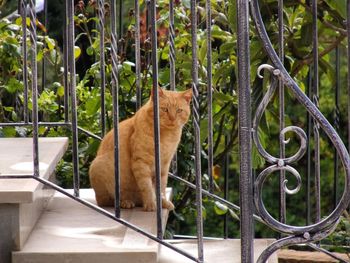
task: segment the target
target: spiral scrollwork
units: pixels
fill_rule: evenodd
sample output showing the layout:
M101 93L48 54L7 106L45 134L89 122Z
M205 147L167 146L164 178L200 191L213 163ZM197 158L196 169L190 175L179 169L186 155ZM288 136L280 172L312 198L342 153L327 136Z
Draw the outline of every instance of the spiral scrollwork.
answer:
M283 129L280 133L280 139L284 144L288 144L290 140L284 140L286 132L295 132L298 137L300 141L300 145L299 149L293 156L281 159L273 156L266 151L262 145L259 138L258 133L258 127L262 116L267 106L276 90L278 82L278 78L280 71L275 69L270 65L264 64L258 67L258 76L262 79L261 70L265 69L269 70L272 74L272 82L256 111L256 114L253 121L253 139L257 148L259 152L268 162L273 163L280 163L289 164L298 161L305 154L307 147L307 137L304 131L300 127L294 126L289 126Z
M271 165L262 171L255 182L255 186L254 200L256 208L263 219L273 230L290 235L288 237L278 240L267 248L261 255L258 262L265 262L272 253L281 247L296 244L314 242L323 239L332 232L335 228L343 211L348 207L350 200L350 159L348 151L337 133L327 120L321 113L316 106L303 92L284 67L273 47L268 36L262 20L257 0L250 1L253 20L262 44L273 65L263 65L258 68L258 76L262 77L261 73L262 69L270 71L272 77L271 84L257 110L253 123L253 139L257 147L259 152ZM294 226L285 224L280 222L271 216L267 211L262 200L262 189L264 182L268 176L277 171L285 171L292 174L297 179L297 186L293 189L288 189L286 185L287 181L284 182L284 191L289 194L294 194L298 192L301 184L301 178L299 174L290 164L299 160L305 154L306 148L307 137L304 131L298 127L290 126L283 129L280 133L280 139L282 143L286 144L290 141L285 139L286 132L294 132L299 137L300 143L299 150L293 156L281 159L270 155L262 146L257 133L258 125L265 110L276 89L279 80L286 86L302 106L303 105L315 122L324 132L328 136L336 150L343 165L345 172L345 184L343 194L336 207L331 214L325 217L317 223L305 226Z
M325 230L314 234L310 234L309 232L305 232L298 235L294 235L283 238L274 242L267 247L260 255L257 261L257 263L262 263L267 262L268 258L275 252L279 249L285 246L287 246L295 244L306 244L319 241L326 237L327 236L335 230L336 226L336 224L330 228ZM335 258L343 262L340 258Z
M264 78L261 74L262 70L268 70L271 74L271 84L268 89L257 109L255 115L253 122L253 139L260 154L272 165L263 170L259 175L255 182L255 191L254 202L259 213L270 226L276 230L290 234L295 233L295 227L289 227L279 222L270 215L264 205L262 198L262 189L265 181L268 176L278 171L284 171L293 175L296 179L297 183L293 190L287 187L288 180L284 180L283 185L283 189L288 195L296 194L300 190L302 181L299 173L297 170L290 166L290 164L296 162L305 154L307 147L307 137L305 132L300 127L294 126L290 126L286 127L280 131L280 141L284 144L288 144L291 139L284 139L287 132L294 132L300 140L300 146L297 152L293 156L282 158L275 157L268 153L261 143L258 134L258 127L262 116L268 104L272 98L276 90L281 71L268 64L263 64L257 69L257 74L260 78Z

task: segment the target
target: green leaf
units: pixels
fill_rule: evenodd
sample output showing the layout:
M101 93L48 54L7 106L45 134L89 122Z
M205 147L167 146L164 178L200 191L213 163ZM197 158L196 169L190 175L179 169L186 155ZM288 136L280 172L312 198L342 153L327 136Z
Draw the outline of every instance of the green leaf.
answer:
M62 83L56 82L55 82L52 84L54 89L56 89L56 92L59 97L65 96L64 95L64 89L63 85L60 84Z
M95 139L92 139L92 142L89 143L85 153L89 155L96 155L96 153L100 144L100 141Z
M75 59L79 58L79 57L81 54L81 49L79 47L75 46L74 49L74 55Z
M165 70L160 70L159 73L159 80L160 84L164 85L165 84L169 83L170 73L170 69L168 68L163 69Z
M134 63L130 61L126 61L122 63L124 64L122 65L127 65L131 67L135 67L135 63Z
M200 126L200 134L201 134L200 138L201 144L203 144L207 138L208 137L207 132L208 134L208 119L206 118L202 120L201 119Z
M190 9L191 5L191 1L189 0L183 0L182 3L186 8Z
M223 30L218 26L217 25L213 25L212 30L212 37L215 38L220 39L225 41L229 40L227 39L232 36L230 32Z
M5 137L15 137L16 135L16 131L14 127L4 127L2 128L2 132L4 136Z
M15 21L16 25L20 26L22 23L22 17L18 17Z
M227 213L228 211L228 210L227 206L217 201L213 204L215 204L214 206L214 210L216 214L221 215L223 215Z
M9 93L14 93L20 90L22 90L23 86L23 83L18 80L14 78L10 78L8 82L7 81L7 85L6 83L4 87Z
M47 36L45 36L45 41L50 51L51 50L55 48L55 41Z
M39 129L38 133L39 131L39 135L43 135L46 131L46 127L42 126L40 126Z
M93 97L87 100L86 105L86 111L89 116L93 115L99 110L100 106L100 96L95 96L97 97Z
M42 60L43 58L43 50L39 50L39 52L37 54L37 60L38 62Z
M229 102L233 103L234 104L238 104L237 97L232 96L228 94L220 93L222 92L214 92L213 94L213 98L214 100L219 102L220 105L225 104Z
M12 120L16 122L18 119L17 115L15 111L13 111L12 110L11 115Z
M203 64L207 54L207 43L206 39L202 41L202 44L199 50L199 54L198 58L201 64Z
M5 111L10 112L14 110L14 107L9 107L11 106L7 107L9 106L3 106L3 108Z
M346 19L346 11L347 9L346 0L325 0L325 1L332 9L336 11L341 15L343 19Z
M229 0L228 3L228 20L230 27L233 32L237 32L237 13L236 0Z
M92 56L94 53L94 49L90 46L86 49L86 53L90 56Z

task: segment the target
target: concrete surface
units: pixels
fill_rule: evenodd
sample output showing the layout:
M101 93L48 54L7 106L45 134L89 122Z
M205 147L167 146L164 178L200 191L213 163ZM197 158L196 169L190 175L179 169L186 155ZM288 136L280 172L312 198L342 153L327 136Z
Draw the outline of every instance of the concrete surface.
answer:
M35 190L42 188L42 185L37 181L30 179L1 179L1 175L9 175L14 174L19 175L23 174L24 175L33 174L32 138L0 138L0 203L30 203L34 201L36 197L35 194L39 194L39 198L41 194ZM39 138L39 162L40 176L47 179L53 174L57 164L61 159L67 148L68 144L68 138L62 137L58 137L54 138Z
M45 208L54 191L46 188L41 184L34 180L30 179L1 179L1 175L10 175L33 174L33 162L32 157L33 151L32 142L32 138L0 138L0 231L1 235L0 248L0 262L5 263L10 262L11 256L11 251L21 249L41 214ZM62 157L68 146L68 138L61 138L39 138L39 148L40 176L49 180L53 180L54 176L54 171L58 162Z
M141 262L139 263L157 262L158 244L152 241L148 238L126 227L67 197L59 193L55 193L46 210L42 215L22 250L13 253L12 263L72 263L79 262L90 263L101 262L106 263L113 262L124 263ZM153 234L156 234L156 212L144 212L141 208L129 209L122 210L121 217L132 224L136 225ZM80 189L80 196L84 199L95 204L94 194L93 189ZM163 223L165 227L168 214L168 210L163 210ZM111 212L113 212L113 208L105 208ZM170 195L170 189L168 189L168 198Z

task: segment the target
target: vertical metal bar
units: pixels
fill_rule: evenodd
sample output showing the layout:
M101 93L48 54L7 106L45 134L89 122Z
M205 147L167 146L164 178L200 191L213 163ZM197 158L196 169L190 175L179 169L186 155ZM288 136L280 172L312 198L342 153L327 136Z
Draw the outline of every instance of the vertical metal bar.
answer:
M241 243L241 263L250 263L254 261L253 242L254 229L253 220L253 189L252 178L251 155L251 118L250 85L250 61L249 38L249 24L248 1L244 0L237 0L237 26L238 30L237 34L238 62L238 100L239 104L238 108L239 120L239 134L240 168L240 203L241 211L240 215Z
M224 176L225 174L224 181L224 199L227 200L228 200L229 188L229 170L230 160L230 156L228 153L225 155ZM229 235L228 234L228 225L229 215L230 214L226 213L224 219L224 238L227 239ZM225 145L229 144L228 143L228 137L226 134L225 139Z
M146 0L146 7L147 5L146 14L146 22L147 42L150 38L150 25L151 15L150 8L151 10L150 4L150 0ZM147 47L146 50L146 65L150 65L151 57L151 55ZM147 72L146 73L147 75Z
M193 96L193 105L192 109L193 113L193 120L195 140L195 162L196 194L197 216L197 230L198 252L198 258L199 262L204 262L203 247L203 229L202 206L202 186L201 163L201 156L200 133L200 114L199 109L198 70L197 43L197 5L196 0L191 0L191 31L192 53L192 78L193 82L192 86Z
M311 221L311 162L312 164L311 157L311 151L312 153L310 142L311 142L312 130L313 130L312 125L312 119L309 113L307 111L307 136L308 140L307 147L307 165L306 174L307 178L306 183L306 225L310 225ZM312 67L310 65L309 69L308 78L308 86L307 84L308 90L308 97L311 98L312 96L312 75L311 71Z
M68 25L69 27L68 18L69 14L68 13L68 7L67 2L66 0L65 9L64 23L63 34L63 53L64 73L64 119L67 124L69 121L69 76L68 51L68 47L69 43L68 38Z
M123 34L123 4L124 0L119 0L119 37L122 38Z
M163 238L162 223L162 211L161 188L161 183L160 150L160 137L159 114L158 77L157 45L157 40L156 17L156 0L151 0L150 4L151 22L151 31L152 53L152 70L153 88L152 86L153 94L153 100L154 122L154 127L155 161L156 183L157 219L157 236L160 240Z
M348 67L347 82L348 100L348 104L347 102L348 110L347 108L348 114L348 120L350 120L350 72L349 74L350 70L350 23L346 23L347 36L347 55L348 61L347 65ZM347 21L350 21L350 0L347 0ZM350 121L348 121L348 128L347 126L348 132L348 151L350 151Z
M111 1L111 13L110 17L111 21L111 50L112 72L112 85L113 107L113 115L114 137L114 159L115 175L114 173L115 179L115 215L118 219L120 216L120 171L119 148L119 98L118 93L119 95L118 70L118 48L117 43L118 39L116 25L116 6L115 1Z
M74 45L75 34L74 27L74 0L65 0L68 7L68 55L69 73L70 81L69 79L71 98L72 132L72 148L73 156L72 154L73 162L73 172L74 180L73 178L74 195L78 197L79 195L80 180L79 175L79 170L78 147L78 140L77 117L77 113L76 90L76 72L75 68Z
M37 53L37 46L36 23L36 19L35 0L30 0L29 3L30 28L31 55L31 63L32 77L31 81L32 91L32 120L33 126L32 124L33 130L33 166L34 176L39 176L39 160L38 137L38 98L37 75L37 59L36 61Z
M42 69L41 67L42 73L41 86L41 90L42 92L45 88L46 82L46 61L45 56L43 56L42 61ZM48 16L47 14L48 8L48 1L46 0L44 0L44 19L43 17L44 22L44 26L47 31L48 20ZM47 32L45 30L44 33L44 37L47 36Z
M169 42L170 46L169 44L170 53L169 51L170 69L170 90L175 90L176 85L175 78L176 72L175 63L176 59L175 50L175 36L174 17L174 0L170 0L169 3L169 37L170 41Z
M335 106L334 111L334 127L337 132L339 131L339 121L340 115L339 108L340 86L340 49L338 45L336 48L336 79ZM334 155L333 153L334 163L334 180L333 184L334 198L334 209L337 205L338 201L339 179L339 157L337 153L336 149L334 149Z
M348 99L347 103L348 107L347 112L348 110L348 151L350 151L350 109L350 73L349 75L350 69L350 23L346 23L347 36L347 58L348 64L347 85ZM350 0L347 0L347 21L350 21ZM350 212L349 208L348 211Z
M100 57L100 66L101 88L100 92L101 96L101 117L100 115L101 121L101 134L102 138L105 134L106 126L106 119L105 98L105 61L104 48L105 50L104 39L105 35L104 26L105 20L104 15L105 11L104 4L104 0L98 0L98 11L99 27L100 37L99 41L100 47L99 45Z
M212 170L213 166L213 127L212 104L212 54L211 31L211 0L206 0L206 17L207 39L207 76L208 108L208 165L209 187L209 191L212 192L214 183Z
M312 0L312 14L313 20L312 24L313 32L313 87L313 95L312 100L315 105L319 108L319 78L318 73L319 75L318 60L318 38L317 15L317 0ZM321 217L320 194L320 155L319 128L319 124L314 119L314 127L315 153L315 188L316 210L316 222L320 221Z
M22 37L22 47L23 63L22 67L23 73L24 93L24 110L23 114L24 122L27 123L29 122L28 105L28 71L27 67L28 63L27 42L27 26L26 22L27 14L27 1L25 0L21 0L20 4L21 6L22 27L22 32L23 30Z
M136 108L137 110L142 106L142 102L141 81L141 64L140 43L140 5L139 0L135 0L135 51L135 59L136 79Z
M176 74L176 68L175 61L176 63L175 42L175 35L174 14L174 0L169 0L169 47L170 51L169 53L170 73L170 90L175 91L176 87L176 78L175 80ZM172 174L177 175L177 153L175 153L171 165Z
M283 0L278 0L278 20L279 36L278 40L279 44L279 57L282 63L284 63L284 37L283 4ZM281 169L280 174L280 181L279 185L280 191L280 200L279 207L280 209L279 214L280 218L280 222L285 223L286 221L286 197L285 192L283 187L285 179L285 171ZM279 125L280 133L285 127L285 117L284 119L285 111L284 107L285 103L285 98L283 82L279 79L279 118L280 120ZM280 157L281 159L285 158L285 149L284 138L281 138L280 143Z

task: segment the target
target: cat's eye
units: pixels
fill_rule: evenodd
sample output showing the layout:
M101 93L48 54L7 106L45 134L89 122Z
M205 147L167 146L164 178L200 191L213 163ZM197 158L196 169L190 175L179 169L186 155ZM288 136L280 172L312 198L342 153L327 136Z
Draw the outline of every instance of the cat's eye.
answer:
M177 113L181 113L183 110L184 109L179 109L181 108L177 109Z
M163 107L160 109L164 112L168 112L168 108L164 107Z

